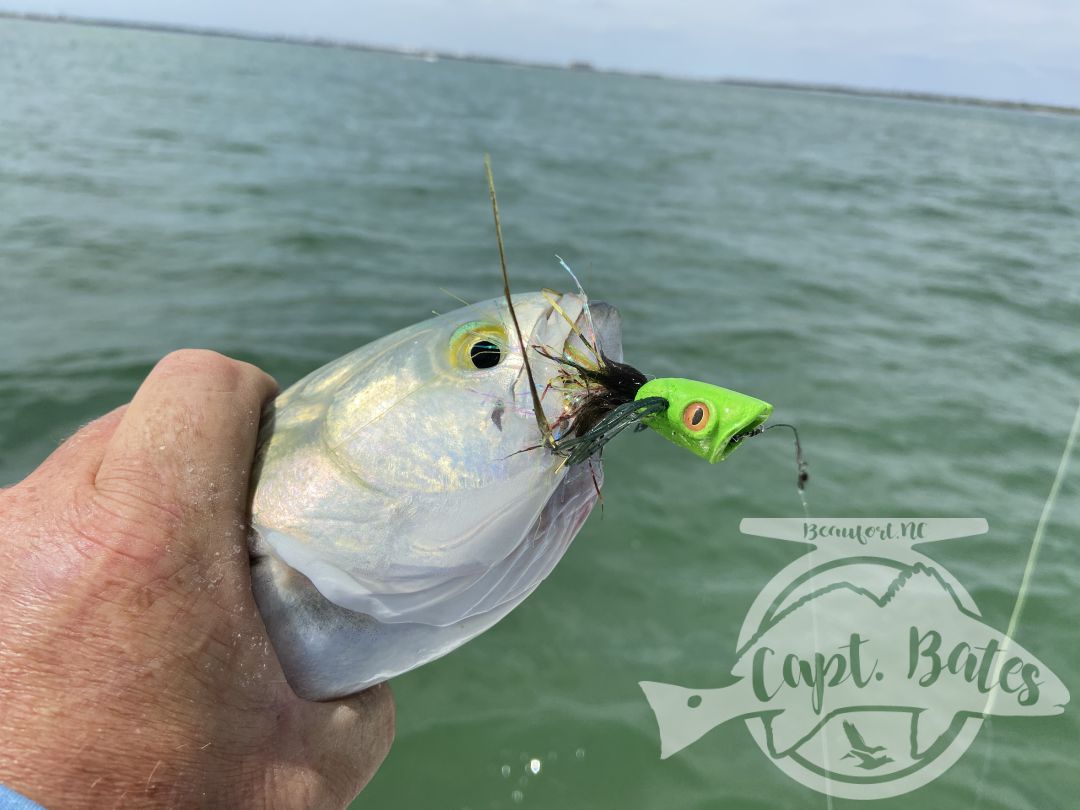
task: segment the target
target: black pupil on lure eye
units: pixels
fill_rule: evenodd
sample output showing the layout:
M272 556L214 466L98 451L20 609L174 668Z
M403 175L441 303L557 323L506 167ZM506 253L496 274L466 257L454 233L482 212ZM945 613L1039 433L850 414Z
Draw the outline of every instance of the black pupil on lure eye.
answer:
M470 351L470 355L472 362L477 369L487 369L495 366L501 361L501 351L499 347L491 341L481 340L472 345Z
M699 405L694 411L691 420L691 424L695 426L699 425L704 417L704 410Z

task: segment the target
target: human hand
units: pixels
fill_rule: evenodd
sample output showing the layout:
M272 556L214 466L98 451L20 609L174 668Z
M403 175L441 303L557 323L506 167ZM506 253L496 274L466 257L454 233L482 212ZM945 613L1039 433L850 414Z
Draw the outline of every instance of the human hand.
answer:
M395 707L385 684L343 700L318 704L297 698L288 686L266 634L251 593L246 535L249 479L262 407L276 392L273 380L255 367L204 351L181 351L162 359L129 403L78 431L22 482L0 494L0 782L49 807L342 807L367 783L385 756L393 737Z

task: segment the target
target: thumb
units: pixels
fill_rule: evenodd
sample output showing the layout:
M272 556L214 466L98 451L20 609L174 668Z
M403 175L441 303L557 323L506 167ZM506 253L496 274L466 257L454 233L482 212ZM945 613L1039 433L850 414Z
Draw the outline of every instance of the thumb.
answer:
M246 516L249 478L254 455L262 407L277 389L272 379L257 368L210 351L186 350L172 353L159 362L140 387L107 444L95 480L99 504L124 524L142 529L146 538L170 536L191 550L203 550L220 539L220 526L232 523L239 527ZM126 532L127 553L140 557L155 550L139 547L139 532Z

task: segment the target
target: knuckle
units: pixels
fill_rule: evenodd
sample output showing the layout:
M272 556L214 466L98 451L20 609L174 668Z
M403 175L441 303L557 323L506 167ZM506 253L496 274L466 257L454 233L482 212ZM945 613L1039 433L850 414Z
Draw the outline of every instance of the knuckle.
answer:
M239 387L245 375L243 364L214 351L202 349L182 349L172 352L159 361L153 372L154 376L162 376L177 380L188 381L192 384L218 391L231 392Z
M276 391L277 385L273 378L252 364L230 358L215 351L204 349L180 349L170 353L160 360L154 370L153 374L190 382L191 385L218 392L231 393L246 389L253 390L266 394Z

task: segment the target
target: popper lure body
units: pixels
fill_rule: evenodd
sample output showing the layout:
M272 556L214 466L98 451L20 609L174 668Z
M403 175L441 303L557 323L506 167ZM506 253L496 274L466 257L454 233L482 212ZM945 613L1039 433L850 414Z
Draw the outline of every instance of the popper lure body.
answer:
M662 398L669 405L665 410L645 418L643 423L674 443L713 463L723 460L737 447L742 438L764 424L772 412L772 405L755 398L717 386L692 380L673 378L657 378L645 383L635 397L636 401L654 397Z

